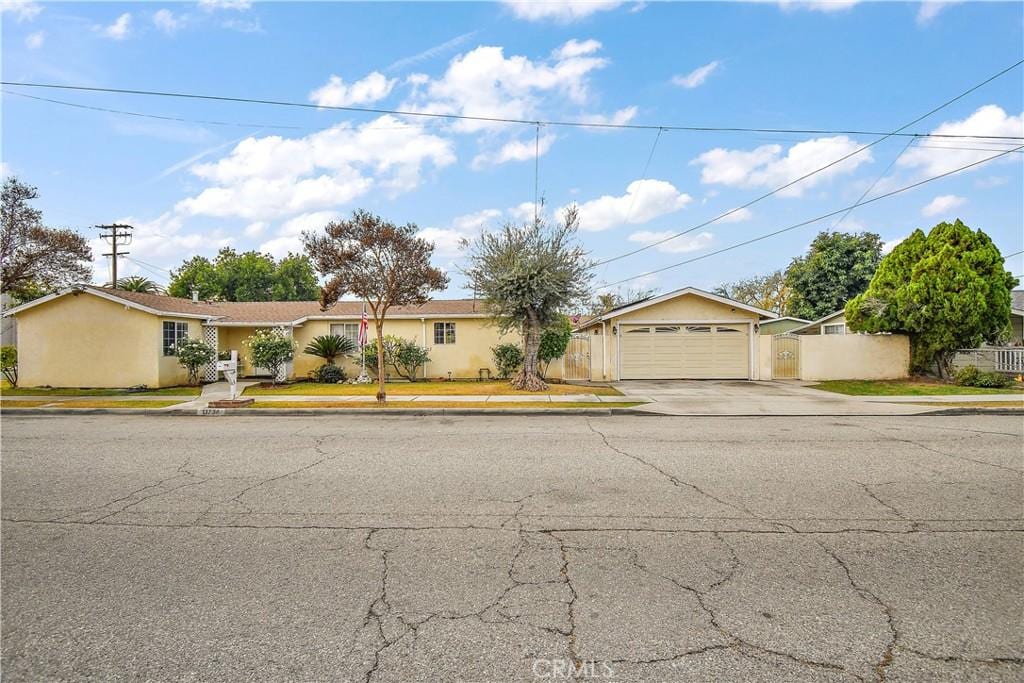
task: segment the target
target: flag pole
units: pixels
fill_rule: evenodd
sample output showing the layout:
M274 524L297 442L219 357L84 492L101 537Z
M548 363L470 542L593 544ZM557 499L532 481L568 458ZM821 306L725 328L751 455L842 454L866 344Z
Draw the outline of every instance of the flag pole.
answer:
M361 371L357 383L369 383L370 380L366 372L365 355L365 348L368 336L368 324L365 300L362 305L362 312L358 336L361 361Z

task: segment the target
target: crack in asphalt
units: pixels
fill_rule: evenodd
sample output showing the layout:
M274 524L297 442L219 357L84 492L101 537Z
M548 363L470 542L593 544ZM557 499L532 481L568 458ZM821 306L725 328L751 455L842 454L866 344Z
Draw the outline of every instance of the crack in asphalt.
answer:
M961 455L957 455L936 449L912 440L894 435L884 433L863 425L857 424L856 426L863 430L879 436L912 446L940 455L957 460L990 467L1012 472L1019 475L1024 475L1024 470L997 464L976 459Z

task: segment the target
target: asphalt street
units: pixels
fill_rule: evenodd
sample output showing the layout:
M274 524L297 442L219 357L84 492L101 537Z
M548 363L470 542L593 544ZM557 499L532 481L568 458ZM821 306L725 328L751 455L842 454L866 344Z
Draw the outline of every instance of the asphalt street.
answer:
M66 679L384 681L741 681L1020 681L1024 675L1024 422L1020 416L773 418L320 416L316 417L5 416L2 424L2 666L6 682Z

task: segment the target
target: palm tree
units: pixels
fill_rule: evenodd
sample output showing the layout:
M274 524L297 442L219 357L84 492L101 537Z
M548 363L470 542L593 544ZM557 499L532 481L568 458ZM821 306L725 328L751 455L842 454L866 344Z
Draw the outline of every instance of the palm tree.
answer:
M142 276L137 275L118 279L116 289L127 291L142 293L160 293L161 289L156 283Z
M304 350L304 353L323 358L329 364L334 364L334 360L336 356L349 354L356 350L356 344L348 337L331 334L314 337Z

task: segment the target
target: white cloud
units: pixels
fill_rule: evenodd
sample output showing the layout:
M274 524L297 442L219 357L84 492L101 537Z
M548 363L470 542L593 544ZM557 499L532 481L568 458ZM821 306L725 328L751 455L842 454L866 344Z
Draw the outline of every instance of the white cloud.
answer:
M979 151L978 148L988 146L969 140L950 140L933 143L926 141L909 149L900 158L898 164L903 167L919 169L921 176L933 176L942 174L997 154L1001 149ZM1024 136L1024 115L1010 116L998 105L984 105L965 119L943 123L931 132L936 134L1007 136ZM1008 154L1000 159L1013 162L1018 155ZM948 149L960 145L974 149ZM929 148L929 143L940 147Z
M222 9L244 11L249 9L252 4L251 0L199 0L198 5L206 11L212 11Z
M303 253L303 244L300 237L296 236L281 236L262 243L259 247L259 252L269 254L278 260L285 257L290 253Z
M279 136L251 137L239 142L228 155L215 162L193 165L190 172L213 185L195 196L178 202L177 210L187 215L238 216L252 221L267 220L339 207L376 187L393 194L414 189L419 183L422 169L427 163L439 168L455 163L452 141L425 132L422 127L391 116L383 116L357 127L345 122L301 138L284 138Z
M916 17L916 21L918 25L927 25L939 14L951 5L956 4L956 0L926 0L920 3Z
M336 220L339 216L338 212L334 211L319 211L299 215L286 221L278 231L278 236L299 236L304 232L313 232L318 231L331 221Z
M705 184L717 184L740 187L775 187L783 185L839 159L859 148L859 144L845 136L811 139L795 144L783 155L783 146L776 144L764 145L750 151L717 148L702 154L689 163L701 166L701 182ZM780 196L799 197L806 190L839 175L851 173L860 166L873 160L870 151L864 151L843 162L817 173L779 193Z
M385 71L395 71L432 58L445 53L457 47L479 33L479 30L474 30L457 36L449 40L429 48L409 57L404 58L397 60L385 68Z
M29 0L2 0L0 3L0 14L12 14L17 22L31 21L42 12L43 7L40 3Z
M25 38L25 44L28 49L34 50L42 47L45 41L45 31L38 31L30 34Z
M840 12L848 10L859 3L861 0L779 0L779 5L782 9L787 11L799 9L827 13Z
M514 219L523 222L533 220L535 208L535 203L532 201L526 201L508 209L507 213Z
M131 28L131 14L126 12L118 16L113 23L107 26L100 26L96 28L102 36L115 40L124 40L129 36Z
M602 231L624 223L637 224L646 223L654 218L680 210L693 200L689 195L678 191L672 184L666 181L653 179L634 180L626 189L626 194L619 196L605 195L578 205L580 216L580 230L585 231Z
M451 60L444 75L436 80L416 75L412 106L427 112L501 118L536 119L541 95L558 94L577 104L584 103L588 98L589 74L608 65L608 60L590 53L535 61L523 56L506 57L502 47L480 46ZM502 128L505 124L477 121L457 121L452 128L460 132L473 132ZM568 53L579 52L579 46L589 44L570 41L554 51L555 56L568 49Z
M178 31L183 25L182 20L175 16L174 13L167 9L160 9L153 14L152 19L153 24L160 30L166 34L171 35Z
M451 258L460 255L462 240L471 240L482 232L485 228L494 227L494 223L503 213L498 209L487 209L458 217L453 220L451 228L441 228L431 227L418 231L417 236L434 244L435 248L434 257Z
M713 235L708 232L703 232L693 235L685 235L665 242L656 246L655 250L666 253L684 253L696 251L710 246L714 240ZM640 231L630 235L628 240L645 245L655 244L676 234L671 231L656 232L648 231Z
M268 225L265 221L258 221L251 223L244 228L244 233L247 237L254 238L261 236L265 231Z
M975 185L979 188L984 189L988 189L1005 185L1009 183L1010 178L1006 176L991 176L975 181Z
M632 121L635 117L638 111L637 106L630 106L616 111L610 115L596 114L590 114L580 117L581 122L593 124L604 124L625 125Z
M611 10L623 3L619 0L503 0L503 4L518 18L530 21L553 21L563 23L570 23L584 18L598 12Z
M512 161L521 161L534 160L536 155L543 156L549 151L555 139L555 135L543 135L539 139L519 140L513 140L506 143L498 150L492 153L485 152L477 155L473 160L472 165L473 169L479 169L489 165L498 165Z
M752 212L747 208L740 208L718 220L717 223L733 223L746 221L751 219L753 216Z
M583 41L579 41L575 39L571 39L552 52L552 57L557 60L562 60L585 55L591 54L598 51L602 48L602 43L594 39L588 39Z
M250 20L236 19L229 19L222 22L221 26L227 29L246 34L261 34L265 32L258 17Z
M954 195L941 195L936 197L924 207L922 209L922 215L929 217L947 213L965 204L967 200L965 198Z
M310 93L309 98L319 106L346 106L373 103L382 99L388 95L396 83L398 79L389 79L379 72L374 71L361 80L347 84L338 75L331 75L327 83Z
M716 60L695 69L688 74L684 75L677 75L672 78L672 83L687 89L692 89L698 87L704 83L707 79L719 66L720 62Z
M891 240L884 241L882 247L882 254L885 255L891 253L894 248L907 238L905 235Z

